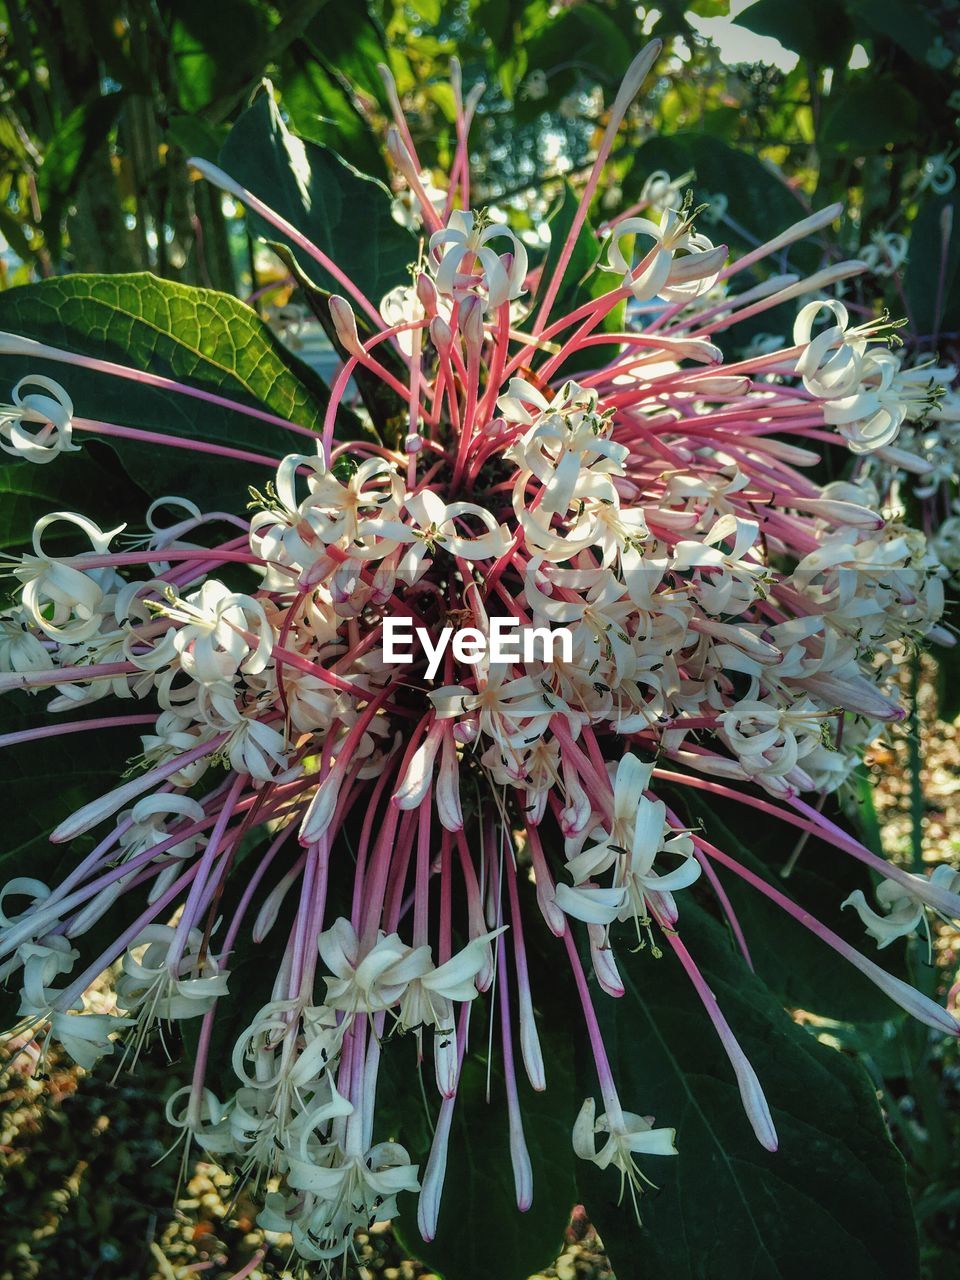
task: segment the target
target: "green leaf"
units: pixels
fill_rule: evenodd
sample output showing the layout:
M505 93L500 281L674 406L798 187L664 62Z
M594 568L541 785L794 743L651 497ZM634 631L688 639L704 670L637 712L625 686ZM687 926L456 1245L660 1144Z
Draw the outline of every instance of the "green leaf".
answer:
M80 451L63 454L52 463L41 465L4 457L0 464L0 552L20 551L29 544L35 523L42 515L55 510L72 510L82 494L84 513L106 529L125 521L141 521L150 500L144 491L132 484L113 452L99 441L90 440ZM50 529L51 538L58 533L58 525Z
M923 3L917 3L912 0L845 0L847 9L858 26L886 37L898 45L917 61L924 62L927 51L933 44L938 34L938 27L935 17ZM929 67L924 67L925 72L929 73Z
M490 1103L487 1099L487 1062L474 1055L465 1059L449 1145L449 1152L437 1237L430 1243L421 1240L405 1210L396 1224L403 1241L413 1254L447 1280L487 1280L494 1273L499 1280L522 1280L552 1263L562 1249L563 1233L577 1197L570 1140L572 1117L576 1111L572 1069L560 1051L549 1056L549 1081L546 1093L535 1093L528 1085L518 1061L517 1072L524 1132L533 1170L534 1200L529 1212L518 1212L510 1154L504 1083L500 1068L493 1069ZM409 1066L402 1079L407 1089L414 1070L414 1045L409 1045Z
M960 715L960 644L952 647L936 646L932 651L937 667L936 689L938 718L949 723L954 722Z
M636 51L635 45L614 19L598 6L578 5L566 8L534 32L526 42L526 76L537 70L546 76L550 96L543 99L518 97L514 104L515 117L522 122L528 122L544 111L552 108L567 94L584 82L603 85L614 92Z
M779 1137L779 1152L768 1153L758 1143L743 1112L733 1071L687 978L667 945L662 960L624 946L617 949L627 994L618 1002L598 994L598 1010L626 1108L643 1113L655 1109L657 1126L676 1126L678 1157L638 1159L642 1170L660 1189L641 1198L642 1227L637 1226L627 1197L618 1208L619 1181L615 1172L581 1161L578 1170L583 1201L619 1276L670 1276L672 1280L726 1280L735 1275L757 1280L807 1280L812 1274L856 1280L911 1280L918 1272L915 1230L906 1191L902 1159L888 1139L873 1088L859 1065L793 1023L759 980L748 973L716 923L685 898L678 925L764 1087ZM583 1074L582 1094L596 1096L592 1062Z
M175 71L174 79L181 109L184 113L195 114L210 106L215 100L240 90L248 80L255 83L260 63L251 53L262 45L270 30L266 6L246 0L217 0L216 4L198 4L190 0L167 0L168 20L171 20L170 55Z
M783 1004L827 1018L853 1022L884 1021L902 1017L899 1009L879 989L797 921L735 875L717 865L716 870L740 921L756 972ZM758 814L732 802L712 797L709 810L688 806L690 819L701 824L707 839L767 881L872 959L876 948L855 912L840 905L854 889L861 889L872 902L874 881L865 867L850 856L812 836L804 842L787 879L780 875L804 833L770 820L758 820ZM882 966L903 980L908 980L903 947L893 946L878 959ZM834 810L827 815L838 824L847 827L842 815Z
M37 180L37 195L43 214L42 220L46 243L53 257L59 261L61 251L61 222L67 202L75 191L82 175L84 166L103 143L112 129L125 96L123 92L113 92L99 96L75 108L62 123L49 143Z
M910 306L914 332L930 335L936 327L939 332L956 329L960 324L960 192L955 190L946 196L928 196L918 213L911 231L904 286ZM941 315L937 316L938 299L941 305Z
M919 106L914 96L892 75L877 75L870 70L850 78L844 85L838 99L829 99L819 134L820 144L840 151L862 154L881 150L889 145L914 141L919 123Z
M147 273L111 276L79 275L49 280L0 293L0 329L59 348L169 378L248 406L259 408L317 432L321 428L328 392L322 381L284 347L254 311L231 296L158 279ZM0 356L0 377L10 384L28 372L45 374L61 382L74 401L76 416L242 449L277 459L310 446L310 441L281 427L208 402L100 372L45 360ZM221 496L230 509L269 474L254 463L125 441L114 442L131 476L152 495L183 492L202 505Z
M367 122L355 106L352 96L318 60L312 46L302 41L292 45L284 61L280 78L283 108L294 131L301 137L317 143L334 147L339 154L365 172L386 178L386 171L378 143Z
M758 34L775 38L786 48L818 64L845 67L853 40L853 29L842 8L832 0L804 0L804 4L791 0L758 0L737 15L736 24Z
M220 167L279 213L330 258L376 306L387 290L409 279L408 265L416 258L416 241L392 218L390 193L382 183L361 174L331 150L294 137L288 130L270 93L262 93L235 124L220 155ZM270 241L284 238L311 279L323 287L342 293L344 288L309 256L256 216L250 217L257 234Z

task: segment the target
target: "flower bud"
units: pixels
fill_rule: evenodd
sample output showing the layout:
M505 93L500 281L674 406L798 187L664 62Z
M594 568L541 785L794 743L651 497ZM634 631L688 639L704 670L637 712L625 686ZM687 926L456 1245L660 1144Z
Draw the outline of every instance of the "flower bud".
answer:
M483 342L484 333L483 322L483 302L475 295L471 295L464 299L460 306L458 325L469 352L478 353Z
M441 356L448 356L454 338L449 325L442 317L437 316L430 322L430 332L431 340Z
M386 149L391 161L401 174L412 184L416 182L418 176L411 156L398 130L394 125L388 129L386 141Z
M420 273L417 278L415 288L417 297L427 317L434 317L437 313L437 292L434 282L426 273Z
M358 333L355 314L346 299L338 295L332 295L329 301L329 310L336 330L337 336L344 348L353 356L362 359L365 355Z

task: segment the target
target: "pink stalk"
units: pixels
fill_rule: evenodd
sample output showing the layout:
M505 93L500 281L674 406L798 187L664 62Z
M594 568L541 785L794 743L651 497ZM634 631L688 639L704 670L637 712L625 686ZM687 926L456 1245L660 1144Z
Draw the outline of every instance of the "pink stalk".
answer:
M515 1192L518 1209L523 1213L531 1207L533 1200L533 1173L523 1129L522 1115L519 1102L514 1061L509 999L509 985L503 933L497 937L501 1037L508 1118L510 1153L514 1176Z
M248 780L244 774L236 776L220 811L201 858L197 864L197 873L194 878L168 953L166 963L172 978L179 977L179 965L191 930L195 927L199 914L200 904L204 895L212 867L221 849L226 828L241 793Z
M430 875L431 821L433 797L431 789L420 803L417 815L417 847L413 937L414 948L425 945L428 939L429 880Z
M111 424L95 420L74 417L71 422L74 429L111 437L129 439L148 444L219 456L265 466L275 471L278 464L277 458L202 441Z
M94 980L110 967L140 935L146 926L162 916L192 880L196 873L198 863L190 867L116 939L56 998L55 1008L60 1011L69 1011Z
M107 679L119 676L143 674L132 662L120 662L115 663L57 667L37 671L0 673L0 693L12 690L27 690L65 683L92 681L96 679Z
M228 962L237 936L250 904L263 878L283 844L293 833L293 825L288 825L281 830L261 856L254 871L245 887L239 903L228 926L222 945L218 954L218 961L223 968Z
M50 835L50 840L54 843L68 842L111 816L128 803L187 766L202 758L215 752L227 741L229 734L224 732L209 740L136 778L114 789L103 796L83 806L58 825Z
M895 880L935 910L951 918L960 918L960 897L943 889L920 877L916 877L873 853L810 806L794 797L787 797L788 803L811 816L806 820L770 802L744 792L739 792L716 781L656 768L653 775L665 780L726 797L775 816L784 822L815 835L856 858L886 878Z
M98 554L86 553L64 558L58 562L74 567L81 571L107 567L123 567L155 563L160 560L167 562L177 562L186 561L200 563L215 561L219 563L231 562L248 564L263 565L268 562L248 551L198 548L173 548Z
M360 931L363 894L371 835L385 789L393 778L386 761L367 803L358 846L356 868L354 876L351 922L355 930Z
M760 1144L768 1151L775 1152L779 1146L776 1131L762 1088L754 1070L720 1009L716 998L678 934L673 929L663 929L663 935L674 951L696 991L716 1031L735 1073L744 1109Z
M332 260L282 216L216 166L198 157L191 157L187 163L197 170L215 186L229 193L277 229L315 261L353 297L378 327L382 324L379 312L350 278Z
M745 936L734 908L707 855L701 849L695 848L695 855L719 902L742 955L749 969L753 972L754 967Z
M509 898L514 956L514 965L517 977L521 1051L528 1078L535 1091L545 1091L546 1083L543 1057L535 1020L523 933L523 922L519 899L516 870L512 859L506 859L506 874Z
M624 1125L623 1114L599 1025L596 1016L581 962L571 930L568 926L564 931L563 939L573 972L589 1037L608 1126L611 1130L622 1129Z
M46 359L95 371L200 400L285 429L300 434L315 438L315 433L310 429L268 412L148 371L138 370L97 358L84 356L55 348L24 338L0 333L0 353L27 356L39 359Z
M66 722L0 735L0 749L36 740L74 733L100 729L135 725L154 724L156 720L156 715L128 715Z
M852 964L907 1012L920 1021L940 1032L956 1037L960 1036L960 1025L948 1012L909 985L894 977L861 954L820 921L808 913L761 877L750 871L734 859L696 835L693 840L706 851L710 857L732 871L773 902Z
M637 55L628 69L611 109L610 116L595 160L556 265L543 297L533 329L534 336L541 335L571 258L591 201L622 122L628 109L661 51L663 42L655 39Z
M418 1207L418 1225L423 1239L429 1241L435 1238L446 1171L450 1132L456 1100L455 1093L442 1101L429 1156L422 1181ZM458 1081L466 1049L471 1007L471 1002L465 1002L461 1007L457 1031Z

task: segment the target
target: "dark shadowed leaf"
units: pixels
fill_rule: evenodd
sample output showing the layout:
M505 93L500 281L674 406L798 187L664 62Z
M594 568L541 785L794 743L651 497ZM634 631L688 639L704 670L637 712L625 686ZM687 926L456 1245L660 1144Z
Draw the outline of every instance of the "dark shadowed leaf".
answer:
M737 15L736 22L750 31L776 39L786 48L816 62L831 66L846 65L853 38L853 29L842 7L831 0L806 0L802 4L787 0L758 0Z
M879 75L867 70L851 80L836 101L828 102L819 134L820 145L841 151L862 154L886 149L889 145L911 141L916 135L919 110L915 97L892 75Z
M276 211L327 255L376 305L389 289L409 279L408 265L416 258L416 241L392 218L390 193L383 184L358 172L333 151L295 137L287 128L270 93L263 92L235 124L220 155L220 167ZM321 286L343 293L344 287L301 249L291 244L304 271ZM257 217L250 218L257 234L271 242L284 237Z
M595 997L627 1107L642 1114L655 1109L657 1126L676 1126L679 1157L640 1159L641 1168L659 1186L641 1199L642 1228L637 1226L627 1198L618 1208L619 1178L584 1161L577 1167L583 1201L601 1235L617 1276L669 1276L674 1280L805 1280L816 1274L853 1280L909 1280L918 1273L914 1231L901 1158L888 1139L873 1088L859 1065L791 1022L765 987L732 952L721 928L690 902L682 904L680 928L740 1042L756 1070L770 1104L781 1146L775 1155L760 1147L742 1110L733 1071L694 992L668 946L664 958L618 948L627 994L618 1001ZM596 1095L592 1062L584 1073L582 1092Z
M518 1212L511 1163L503 1078L498 1066L492 1071L491 1102L486 1101L487 1066L481 1057L473 1055L465 1062L453 1126L437 1238L426 1244L417 1233L412 1196L402 1205L403 1217L397 1224L403 1240L412 1253L447 1280L486 1280L494 1272L500 1280L522 1280L552 1263L562 1249L563 1233L577 1196L570 1143L571 1117L576 1110L571 1063L560 1055L551 1055L547 1093L534 1094L524 1078L518 1079L525 1136L533 1169L534 1201L528 1213ZM403 1074L406 1088L413 1068L413 1045L408 1070Z

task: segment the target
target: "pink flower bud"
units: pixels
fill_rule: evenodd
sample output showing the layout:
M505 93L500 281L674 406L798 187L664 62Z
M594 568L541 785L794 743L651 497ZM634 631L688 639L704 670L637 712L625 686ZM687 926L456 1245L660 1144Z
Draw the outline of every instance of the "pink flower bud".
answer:
M415 286L417 297L427 317L434 317L437 313L437 292L434 282L426 273L421 273L417 278Z
M343 346L350 354L363 359L364 353L358 334L355 315L348 301L339 295L333 295L329 301L329 308L338 338Z
M483 302L475 295L469 295L460 305L458 325L461 333L468 348L478 352L482 345L484 333L483 322Z
M453 340L453 336L450 327L446 321L437 315L430 323L430 337L441 356L445 356L449 353Z

